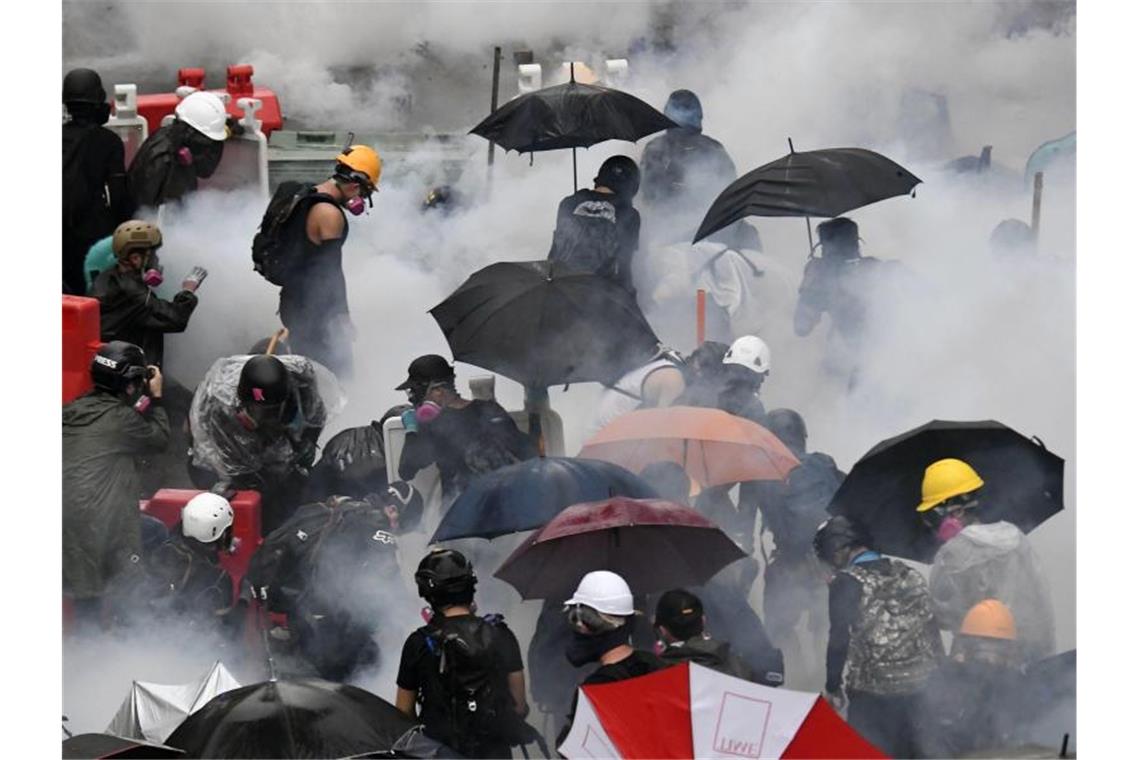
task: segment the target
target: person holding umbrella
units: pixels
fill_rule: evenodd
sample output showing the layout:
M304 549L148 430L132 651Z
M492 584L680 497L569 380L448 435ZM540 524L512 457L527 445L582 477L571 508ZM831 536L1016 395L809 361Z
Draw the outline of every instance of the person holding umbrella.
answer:
M631 268L633 256L639 244L641 222L639 212L631 205L640 185L640 172L635 162L627 156L617 155L609 158L602 164L594 181L593 189L580 189L560 202L548 260L561 262L573 270L594 273L612 280L631 293L635 293Z
M833 572L829 586L830 633L827 648L826 698L838 711L847 706L847 722L890 757L916 757L916 698L944 655L928 589L920 573L900 561L887 558L870 549L862 528L844 516L834 516L821 525L812 540L817 557Z
M971 465L960 459L946 457L926 467L922 485L922 500L917 509L924 522L942 543L934 557L929 581L935 614L941 629L956 631L972 607L985 599L994 598L1008 606L1016 619L1026 655L1031 662L1055 653L1054 616L1051 598L1039 561L1026 536L1016 525L1003 520L985 523L980 520L985 508L985 483Z

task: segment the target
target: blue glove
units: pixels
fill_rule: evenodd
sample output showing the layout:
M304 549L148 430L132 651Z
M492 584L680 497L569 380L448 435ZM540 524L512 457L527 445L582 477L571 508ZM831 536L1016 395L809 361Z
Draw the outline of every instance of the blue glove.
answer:
M418 433L418 424L414 409L409 409L401 414L401 420L407 433Z

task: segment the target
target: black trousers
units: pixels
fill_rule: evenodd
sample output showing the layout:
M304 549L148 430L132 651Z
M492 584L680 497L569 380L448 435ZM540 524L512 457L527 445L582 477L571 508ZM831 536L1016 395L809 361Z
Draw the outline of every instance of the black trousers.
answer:
M916 758L919 751L916 739L916 715L918 694L910 694L886 696L862 691L848 691L848 723L866 739L892 758Z

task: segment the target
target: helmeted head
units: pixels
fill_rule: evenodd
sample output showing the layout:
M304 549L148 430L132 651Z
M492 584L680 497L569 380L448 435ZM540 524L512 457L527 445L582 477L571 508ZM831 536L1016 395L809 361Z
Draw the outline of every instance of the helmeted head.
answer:
M112 250L117 260L123 267L140 272L149 286L156 287L162 282L162 269L157 252L164 242L160 229L152 223L143 220L131 219L118 225L112 235Z
M337 156L334 167L333 178L344 197L344 207L355 216L363 213L365 200L371 208L372 195L378 188L382 171L382 160L378 153L368 145L354 144L346 148Z
M129 395L144 387L148 372L144 351L139 346L123 341L112 341L101 345L93 358L90 369L92 380L96 388L119 395L124 394Z
M243 422L252 423L252 427L277 427L283 424L288 413L293 392L293 381L284 363L275 356L257 355L249 358L242 367L237 388L237 399L240 406Z
M609 188L620 199L626 202L630 202L638 192L640 181L640 171L636 163L629 156L615 155L605 160L599 169L597 175L594 179L595 187L603 186Z
M724 357L729 349L729 345L716 341L703 341L685 360L686 370L690 377L694 378L715 375L721 371Z
M268 354L270 345L273 341L272 337L267 337L261 339L250 348L247 353L251 355ZM289 355L293 353L291 346L286 338L280 338L274 345L274 349L272 355L278 356L285 355Z
M936 532L940 540L947 541L958 533L968 522L972 521L976 510L980 505L980 490L984 485L984 481L968 463L960 459L946 458L933 463L926 468L923 479L921 492L922 500L916 509L926 524Z
M744 367L762 380L769 374L771 366L771 352L767 344L759 336L747 335L735 340L726 352L722 361L723 365L733 365Z
M990 598L976 604L966 614L955 637L951 653L952 658L960 662L972 661L1001 666L1015 667L1021 664L1022 652L1015 620L1011 610L999 600Z
M840 217L820 223L817 227L817 234L823 257L828 259L845 260L852 260L860 257L859 237L858 226L855 222L845 217Z
M411 404L418 406L426 400L431 400L438 404L437 397L445 390L454 391L455 371L443 356L432 354L419 356L408 365L408 378L395 389L407 391Z
M699 131L702 129L703 111L700 100L696 94L686 88L672 91L665 105L664 115L682 127Z
M704 632L705 623L703 605L699 597L683 589L674 589L664 593L658 601L654 618L654 627L664 640L684 641L700 635Z
M419 595L423 598L437 611L453 606L470 606L473 601L477 578L470 562L462 553L451 549L438 548L433 550L421 560L415 574L415 581Z
M403 481L396 481L389 484L382 493L371 494L366 497L370 503L379 504L384 510L390 521L390 526L394 532L405 532L416 529L421 521L424 508L424 503L422 495L411 483Z
M813 539L813 547L817 557L824 563L835 569L844 568L854 552L867 547L870 542L861 526L845 516L839 515L830 518L818 527Z
M181 512L181 527L183 536L203 544L216 544L218 549L228 548L232 534L232 528L234 521L234 512L228 500L217 494L207 492L198 494L187 502Z
M764 426L792 451L800 453L805 452L807 435L806 425L801 415L791 409L781 408L766 413Z
M70 71L64 76L62 99L72 119L104 124L110 116L110 108L100 75L94 70L87 68L78 68Z
M226 121L227 115L224 102L214 92L196 91L183 98L175 108L175 115L178 121L183 122L208 139L217 142L224 141L227 137Z
M571 624L585 633L598 632L585 629L591 628L591 621L596 623L600 620L602 630L616 628L623 624L626 618L635 614L632 593L626 581L619 574L606 570L589 572L582 578L573 596L565 602L571 616ZM584 609L597 613L600 617L590 616L586 619L573 620L575 608Z

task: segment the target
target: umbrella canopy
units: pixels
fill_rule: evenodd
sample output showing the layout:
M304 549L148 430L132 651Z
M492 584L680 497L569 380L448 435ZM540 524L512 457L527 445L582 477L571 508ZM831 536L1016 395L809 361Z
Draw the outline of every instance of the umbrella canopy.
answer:
M607 500L570 506L525 541L500 567L495 576L511 584L526 599L547 599L570 594L579 580L588 572L604 569L616 572L628 582L634 593L652 593L676 587L702 585L726 565L747 555L713 523L692 508L661 500L615 497Z
M771 758L883 758L887 756L855 732L818 694L768 687L735 678L692 663L685 663L646 675L611 683L586 686L579 689L577 710L570 731L558 749L564 757L621 758L705 758L724 757Z
M575 382L612 382L635 365L639 357L647 362L658 350L658 340L631 294L606 278L569 269L558 262L498 262L478 271L431 311L447 340L455 359L494 371L528 386L541 388Z
M542 89L519 96L499 108L469 132L484 137L508 151L531 152L590 146L603 141L613 139L635 142L643 137L677 125L650 105L628 93L600 86L573 81Z
M168 738L167 743L183 750L191 757L230 758L273 758L340 757L387 749L415 724L391 704L369 692L353 686L333 683L314 678L299 678L259 683L221 694L182 723Z
M188 716L204 706L217 695L241 686L219 660L200 678L188 683L172 685L135 681L123 703L107 728L107 732L115 735L160 743L164 742L175 728Z
M175 748L105 733L88 733L74 736L62 741L62 756L65 760L70 758L83 759L122 758L171 758L185 756L182 751Z
M931 562L939 544L916 510L921 500L921 488L926 466L944 458L958 458L973 466L985 483L979 517L984 522L1006 520L1027 533L1062 509L1064 460L1046 449L1039 440L1028 438L997 421L934 421L877 444L855 464L837 491L828 508L831 513L846 515L864 525L876 550L921 562Z
M911 193L921 180L893 161L875 152L858 148L835 148L805 152L794 152L749 172L732 183L716 198L706 214L694 238L694 243L735 222L749 216L781 216L835 217L854 209L888 198Z
M799 463L794 454L773 434L753 421L716 409L678 406L674 407L638 410L621 416L602 429L584 445L580 455L618 464L637 473L653 462L671 461L682 465L690 476L704 487L757 480L783 480Z
M467 537L491 538L541 527L570 505L599 500L618 495L640 498L657 498L658 494L646 481L617 465L594 460L551 457L533 459L498 469L474 479L446 513L432 538L431 543Z

